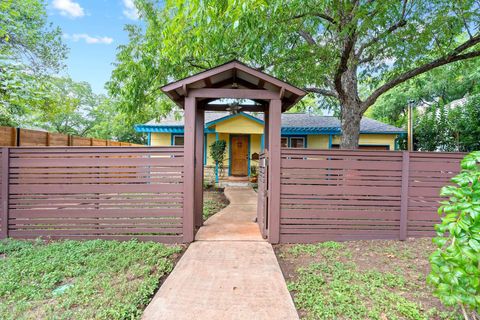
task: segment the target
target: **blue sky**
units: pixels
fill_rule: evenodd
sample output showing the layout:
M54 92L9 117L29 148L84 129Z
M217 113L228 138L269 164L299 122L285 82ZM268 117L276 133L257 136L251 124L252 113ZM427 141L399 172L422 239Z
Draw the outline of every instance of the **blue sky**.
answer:
M116 54L116 49L118 45L127 43L128 39L127 34L123 29L125 24L138 23L136 11L131 0L48 0L47 11L51 22L62 29L64 36L64 41L70 49L69 57L66 62L67 66L66 73L76 81L84 81L89 82L96 93L105 93L104 84L109 80Z

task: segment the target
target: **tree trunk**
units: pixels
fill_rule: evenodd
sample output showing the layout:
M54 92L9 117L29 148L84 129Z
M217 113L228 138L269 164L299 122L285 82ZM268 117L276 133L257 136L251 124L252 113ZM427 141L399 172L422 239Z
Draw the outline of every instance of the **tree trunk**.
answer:
M342 94L339 93L341 108L341 124L342 132L341 149L358 149L360 128L360 121L363 115L361 101L358 95L356 68L355 67L351 67L342 74L341 83Z
M360 109L361 109L360 105L356 105L356 101L351 103L341 105L341 124L342 132L341 149L358 149L359 143L360 123L362 116Z

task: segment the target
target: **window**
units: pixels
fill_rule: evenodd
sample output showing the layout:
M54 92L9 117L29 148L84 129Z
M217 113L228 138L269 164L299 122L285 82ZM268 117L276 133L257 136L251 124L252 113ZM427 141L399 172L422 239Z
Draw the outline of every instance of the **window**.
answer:
M361 150L382 150L382 151L386 150L390 150L390 146L386 145L359 145L358 149ZM331 149L340 149L340 145L338 144L332 144Z
M184 136L182 135L174 135L172 141L173 145L176 146L183 146L184 144Z
M290 148L305 148L305 138L303 137L291 137L290 140Z
M306 138L304 137L282 137L281 140L281 147L284 148L305 148L306 146Z

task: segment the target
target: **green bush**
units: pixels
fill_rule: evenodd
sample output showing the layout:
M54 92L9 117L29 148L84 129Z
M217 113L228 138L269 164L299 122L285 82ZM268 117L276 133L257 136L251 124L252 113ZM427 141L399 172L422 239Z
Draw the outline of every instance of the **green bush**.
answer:
M436 225L437 237L433 240L439 248L430 256L431 272L428 277L428 282L434 286L434 293L446 305L460 307L465 319L479 319L480 307L480 272L479 268L480 252L480 151L475 151L465 157L461 163L462 172L451 180L458 186L444 186L441 191L442 196L449 197L449 201L442 201L438 212L442 217L441 224Z
M223 164L226 157L226 141L222 140L218 140L213 142L210 146L210 154L211 158L215 161L216 167L220 170L219 174L222 175L223 171Z

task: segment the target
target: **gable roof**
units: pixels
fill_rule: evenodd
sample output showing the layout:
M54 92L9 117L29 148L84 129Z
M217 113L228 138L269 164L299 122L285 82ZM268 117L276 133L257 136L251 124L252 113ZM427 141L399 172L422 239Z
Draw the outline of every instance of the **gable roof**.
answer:
M282 111L286 111L306 95L305 91L299 88L256 69L252 68L237 60L232 60L221 65L168 84L162 87L161 90L180 107L183 107L184 99L190 89L217 88L232 88L239 89L243 88L250 89L263 90L266 92L276 92L282 100Z
M338 118L331 116L324 116L301 113L282 113L281 117L282 125L282 134L341 134L341 124ZM158 123L153 120L145 124L135 126L136 132L170 132L179 133L183 132L183 127L184 123L183 118L177 119L172 115ZM381 133L392 134L397 134L406 133L403 129L365 117L361 119L360 128L360 133L372 133L377 134ZM228 112L219 112L207 111L205 114L205 123L206 133L213 132L208 128L217 123L229 119L236 116L244 116L253 120L255 119L263 124L263 113L256 114L252 113L240 112L239 114L233 115Z

